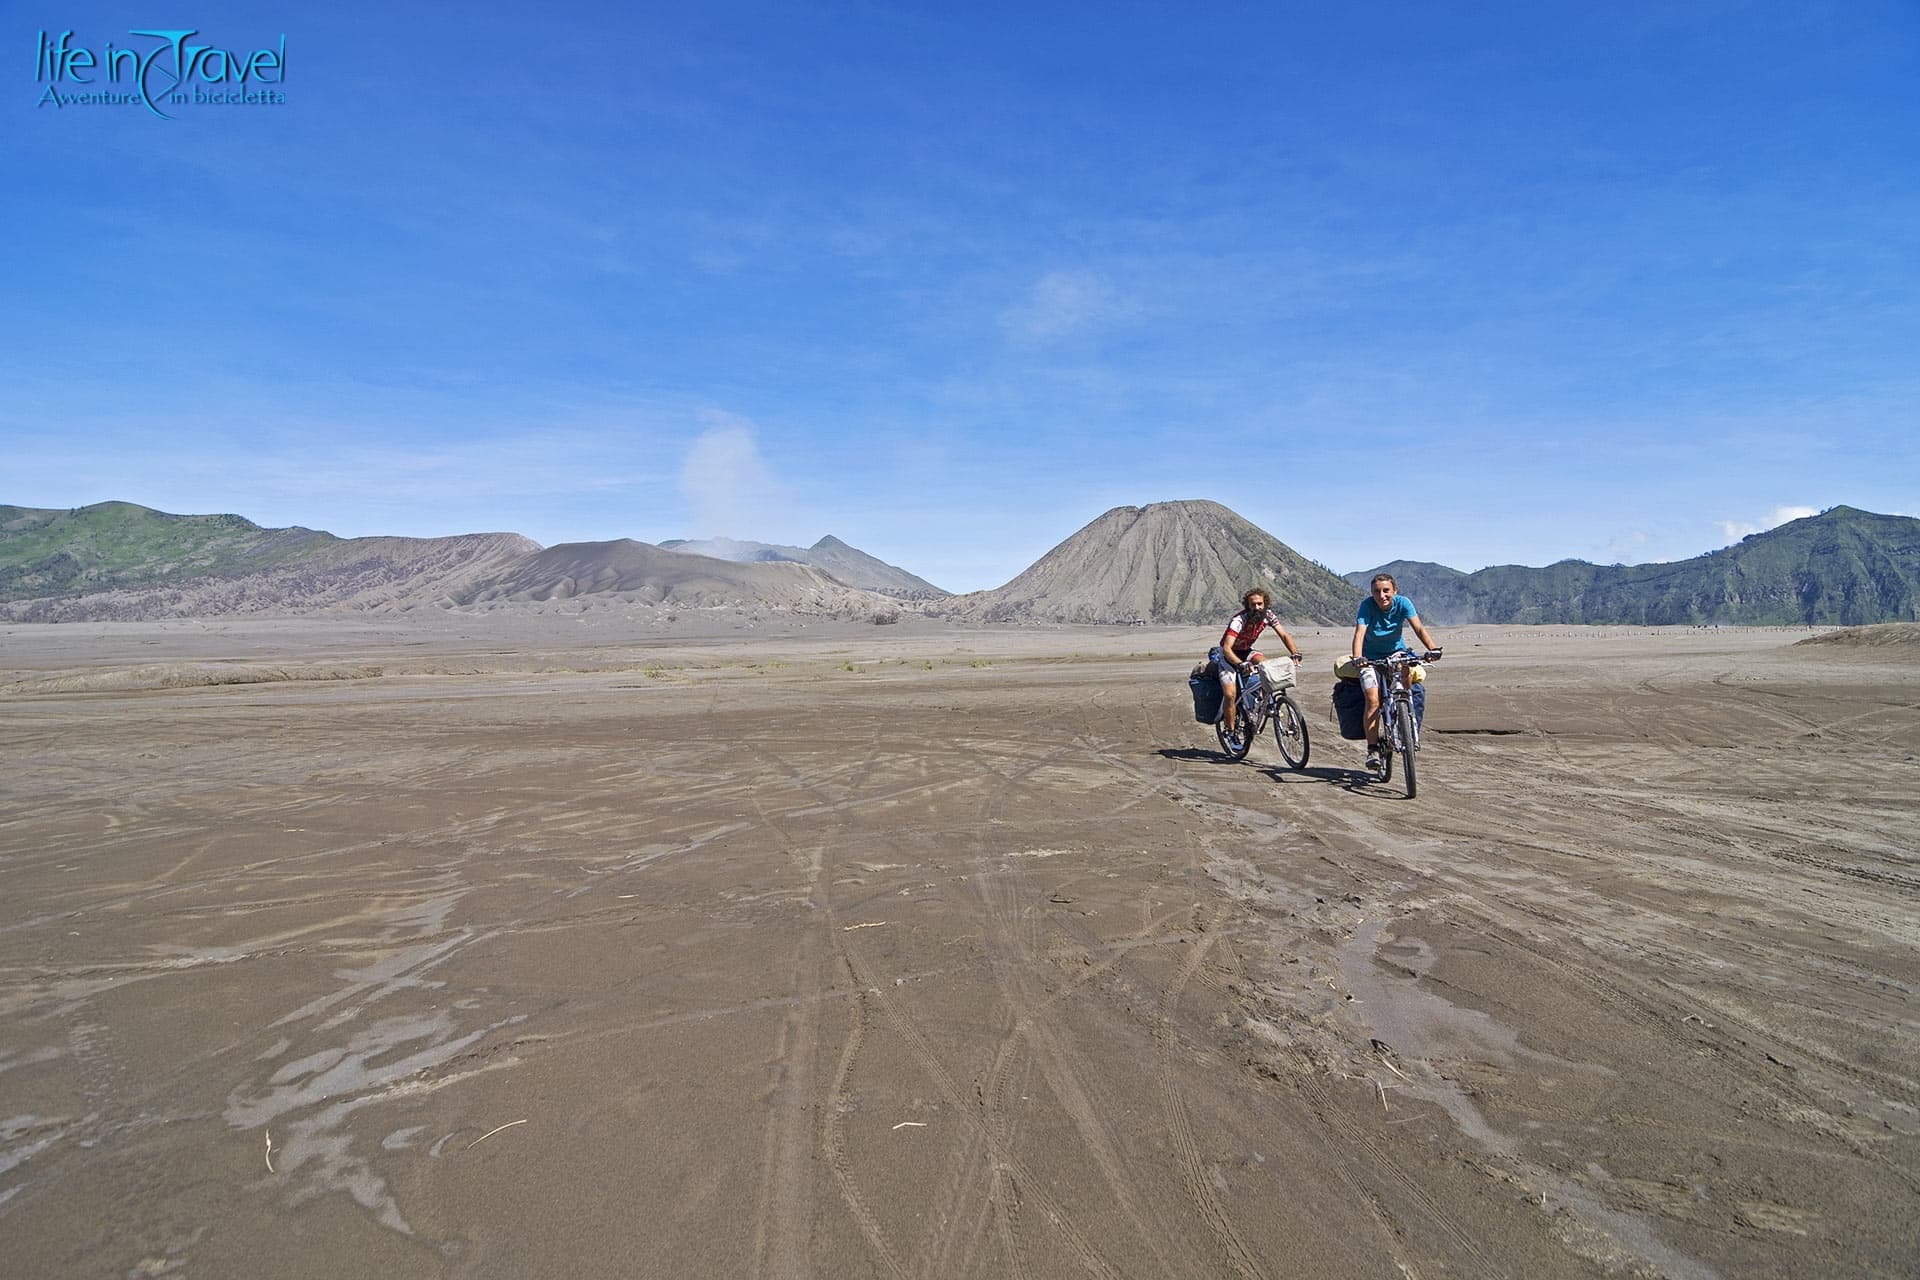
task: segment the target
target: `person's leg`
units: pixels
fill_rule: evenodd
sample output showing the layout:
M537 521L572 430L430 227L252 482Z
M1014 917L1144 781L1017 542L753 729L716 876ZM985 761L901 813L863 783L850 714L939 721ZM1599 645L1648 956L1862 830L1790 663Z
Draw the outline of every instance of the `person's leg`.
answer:
M1219 678L1223 693L1223 701L1225 726L1229 734L1235 732L1237 711L1237 678L1229 671L1222 669Z
M1379 723L1380 693L1376 671L1370 667L1362 667L1361 681L1365 699L1365 717L1364 722L1368 756L1370 761L1376 756L1379 750Z

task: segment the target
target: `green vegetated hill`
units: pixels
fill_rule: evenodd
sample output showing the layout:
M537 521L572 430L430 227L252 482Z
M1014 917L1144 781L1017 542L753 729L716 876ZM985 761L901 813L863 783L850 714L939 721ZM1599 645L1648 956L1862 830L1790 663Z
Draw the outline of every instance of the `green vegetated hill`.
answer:
M1839 507L1745 538L1738 544L1688 560L1656 564L1603 566L1569 560L1545 567L1495 566L1469 574L1437 564L1399 561L1345 577L1363 590L1374 571L1394 574L1398 587L1435 624L1502 623L1849 625L1920 620L1920 520Z
M149 585L203 577L247 574L295 563L341 541L332 535L304 528L265 529L237 515L172 515L127 502L108 502L70 510L46 510L0 505L0 600L18 600Z

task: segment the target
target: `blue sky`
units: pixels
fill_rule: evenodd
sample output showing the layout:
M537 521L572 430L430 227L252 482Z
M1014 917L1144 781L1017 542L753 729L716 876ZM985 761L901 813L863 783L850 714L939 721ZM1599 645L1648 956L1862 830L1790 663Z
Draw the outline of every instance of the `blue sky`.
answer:
M1455 565L1678 559L1834 503L1920 514L1920 6L1893 3L1485 4L558 4L556 14L493 3L305 6L147 1L0 10L1 185L0 501L59 508L109 499L364 535L516 530L542 542L718 536L807 544L828 532L955 591L997 586L1110 506L1211 497L1340 572L1405 557ZM96 51L162 25L242 55L287 41L283 104L181 107L170 121L132 105L41 105L50 80L33 78L40 32Z

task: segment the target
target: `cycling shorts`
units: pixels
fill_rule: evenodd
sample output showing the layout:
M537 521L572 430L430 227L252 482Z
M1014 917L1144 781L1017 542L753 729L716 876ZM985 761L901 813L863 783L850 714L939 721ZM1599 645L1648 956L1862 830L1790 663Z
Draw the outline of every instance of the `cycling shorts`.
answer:
M1216 646L1210 650L1209 657L1223 691L1237 684L1237 675L1234 669L1228 662L1222 647Z
M1372 691L1379 689L1379 674L1377 668L1369 664L1360 666L1359 677L1363 690ZM1408 650L1401 650L1407 652L1412 652Z

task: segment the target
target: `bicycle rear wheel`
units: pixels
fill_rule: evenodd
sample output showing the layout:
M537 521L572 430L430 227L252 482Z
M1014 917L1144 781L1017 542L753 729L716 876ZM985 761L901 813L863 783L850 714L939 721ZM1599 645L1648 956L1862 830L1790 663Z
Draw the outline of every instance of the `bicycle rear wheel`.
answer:
M1308 762L1310 746L1305 718L1290 692L1282 691L1273 712L1273 723L1277 746L1288 765L1297 770L1305 768Z
M1233 733L1229 733L1226 727L1223 710L1221 717L1215 723L1216 734L1223 752L1232 760L1244 760L1250 749L1252 738L1245 713L1241 715Z

